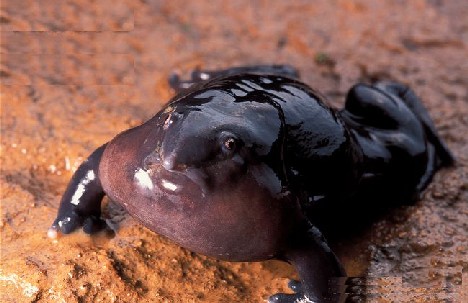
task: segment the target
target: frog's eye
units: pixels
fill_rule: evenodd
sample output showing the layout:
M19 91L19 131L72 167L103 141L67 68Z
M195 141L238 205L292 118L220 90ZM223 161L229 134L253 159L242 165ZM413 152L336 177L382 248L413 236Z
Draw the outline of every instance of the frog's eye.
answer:
M225 138L224 144L224 148L230 151L230 150L234 150L236 146L236 142L235 138L231 137L230 137L226 139Z
M240 144L240 142L238 138L234 135L226 132L221 134L220 139L220 143L222 152L226 155L229 155L234 153L238 148Z

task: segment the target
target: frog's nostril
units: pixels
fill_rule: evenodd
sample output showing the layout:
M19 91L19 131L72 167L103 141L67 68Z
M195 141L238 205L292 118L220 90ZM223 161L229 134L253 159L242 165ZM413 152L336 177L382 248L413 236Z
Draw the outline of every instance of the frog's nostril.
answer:
M161 155L157 152L155 151L150 154L144 158L143 163L143 168L146 170L150 169L153 166L160 166L162 165L165 169L169 171L173 171L182 168L183 166L177 164L175 160L176 160L174 155L172 154L166 156L164 153Z
M150 154L144 159L143 164L144 168L147 169L151 166L156 164L160 164L161 160L159 153L155 152L153 152Z

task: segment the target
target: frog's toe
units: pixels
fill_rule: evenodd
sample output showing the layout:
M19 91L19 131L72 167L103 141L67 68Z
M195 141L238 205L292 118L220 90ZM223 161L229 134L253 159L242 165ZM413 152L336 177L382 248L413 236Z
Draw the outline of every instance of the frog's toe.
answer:
M169 76L168 80L169 86L177 93L179 93L191 87L191 86L200 81L195 81L187 80L189 81L181 80L181 79L179 75L175 73L173 73Z
M268 303L318 303L322 302L333 303L359 303L366 302L365 292L366 294L366 280L361 278L348 278L345 280L336 281L336 284L332 284L330 289L332 294L330 298L315 299L311 298L304 294L303 286L301 282L296 280L291 280L288 282L288 286L294 293L292 294L280 293L273 295L268 299Z
M67 214L63 214L57 217L48 231L48 236L51 238L56 238L59 233L68 234L74 231L79 228L83 225L84 218L74 212Z
M179 75L175 73L172 73L168 78L168 82L170 86L172 89L176 90L180 89L180 86L181 80Z
M70 212L57 217L49 229L47 233L48 237L53 239L57 237L59 233L64 234L69 234L82 227L85 233L90 234L100 231L106 227L105 221L98 217L93 215L88 216L84 216L80 215L75 212Z
M83 223L83 231L88 234L91 234L96 233L102 230L107 226L105 221L98 217L94 216L86 217Z
M299 293L303 291L302 288L302 283L300 281L294 280L289 280L288 285L288 287L296 293Z
M289 288L293 291L294 291L294 294L290 294L280 293L270 296L268 300L269 303L302 303L315 302L304 295L303 290L302 284L300 281L294 280L289 280L288 285Z
M303 294L298 293L294 294L291 294L279 293L272 296L268 298L268 303L314 303L316 302L312 300Z

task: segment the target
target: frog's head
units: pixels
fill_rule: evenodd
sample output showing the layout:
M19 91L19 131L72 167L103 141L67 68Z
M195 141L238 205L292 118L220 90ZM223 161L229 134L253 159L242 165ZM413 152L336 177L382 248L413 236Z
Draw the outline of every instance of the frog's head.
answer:
M130 205L134 214L154 230L195 251L225 259L236 260L271 258L282 241L293 214L297 216L293 197L285 194L280 170L275 165L283 167L279 157L283 142L282 125L276 108L267 103L232 101L227 95L221 94L202 102L197 98L184 99L170 104L145 125L143 145L138 148L138 156L132 164L133 180L130 193L125 192L120 199ZM250 240L244 245L238 244L246 239Z
M252 147L250 135L245 126L227 125L213 117L200 112L194 111L185 116L175 113L170 114L166 119L165 125L169 125L160 146L159 154L161 158L161 164L168 170L175 170L179 171L188 168L198 168L210 166L226 162L233 162L239 165L243 165L248 154Z
M158 126L160 137L156 147L143 161L145 169L155 165L165 170L164 174L184 175L200 186L203 191L209 191L214 188L226 188L231 186L248 171L251 166L270 161L279 154L282 145L281 132L281 123L276 109L268 103L248 102L236 102L231 96L216 90L206 92L200 95L188 97L173 103L160 113ZM168 188L178 188L177 184L171 185L167 182Z

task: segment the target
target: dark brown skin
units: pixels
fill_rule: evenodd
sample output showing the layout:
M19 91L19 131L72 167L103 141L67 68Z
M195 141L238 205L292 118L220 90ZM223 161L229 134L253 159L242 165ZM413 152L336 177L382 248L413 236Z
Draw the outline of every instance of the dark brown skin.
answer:
M270 297L270 302L338 302L346 299L345 295L329 290L334 278L345 277L346 273L318 229L340 224L336 221L320 219L327 208L347 207L364 212L373 207L382 208L415 201L439 167L452 164L455 160L437 134L428 114L412 91L400 84L382 82L372 86L360 84L351 89L344 110L336 111L328 107L317 93L297 80L297 72L288 66L253 66L210 72L194 71L191 81L181 81L175 76L169 81L179 94L151 119L142 125L124 132L98 149L82 164L73 177L62 199L57 217L49 231L50 237L59 232L68 234L81 226L89 234L106 226L100 218L100 203L104 195L124 206L129 213L150 229L193 251L225 260L238 261L257 261L275 258L290 262L297 268L302 283L290 284L295 294L280 294ZM351 293L347 300L355 298Z

